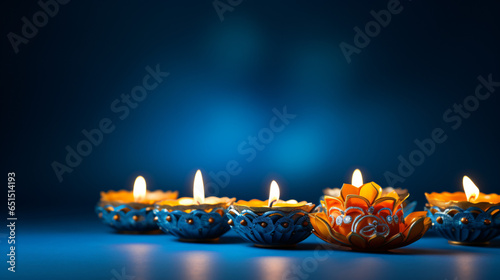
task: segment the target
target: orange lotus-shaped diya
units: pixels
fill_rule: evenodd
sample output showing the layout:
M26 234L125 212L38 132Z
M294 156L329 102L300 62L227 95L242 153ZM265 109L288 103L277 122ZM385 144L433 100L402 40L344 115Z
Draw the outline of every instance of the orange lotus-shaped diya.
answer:
M325 200L321 201L324 211L310 214L310 220L314 229L313 233L320 238L327 242L352 248L354 250L370 251L375 250L388 250L408 245L421 238L431 225L431 220L427 218L425 211L414 212L404 218L402 203L408 196L401 197L394 191L382 196L382 188L374 182L363 184L360 170L355 170L352 184L344 184L338 197L325 196Z

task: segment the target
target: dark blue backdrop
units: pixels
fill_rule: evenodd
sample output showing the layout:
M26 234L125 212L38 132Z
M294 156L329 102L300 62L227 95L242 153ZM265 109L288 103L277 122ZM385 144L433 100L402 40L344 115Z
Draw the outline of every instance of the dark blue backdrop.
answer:
M270 180L276 179L281 187L282 198L317 201L324 187L339 187L350 179L352 170L360 167L366 179L387 187L387 171L402 177L396 186L410 189L411 197L424 204L424 191L460 191L462 175L468 174L485 193L497 191L500 150L498 146L499 87L486 98L487 87L480 88L481 100L474 96L480 76L500 82L499 28L498 6L491 2L405 1L392 9L390 23L387 17L387 1L275 1L245 1L233 7L223 0L215 9L212 1L157 1L128 3L121 1L72 1L59 7L35 35L14 46L11 32L22 37L24 16L32 23L34 14L43 9L34 1L8 1L2 7L2 119L3 125L2 172L16 171L18 210L25 220L54 217L49 211L70 214L74 217L93 216L93 208L102 190L131 188L136 175L144 175L150 189L176 189L184 196L192 195L192 181L196 169L203 169L206 183L215 182L208 174L222 171L237 161L239 174L230 176L227 186L218 188L220 195L246 199L267 197ZM73 158L72 172L57 176L53 166L57 162L68 167L66 145L76 150L80 142L86 139L82 131L96 129L103 120L114 130L94 139L98 145L78 162ZM444 130L447 139L422 159L415 141L430 138L435 128ZM142 93L140 87L149 67L154 70L158 66L161 72L171 73L148 81L150 85L160 80L155 89ZM418 163L411 175L398 172L401 158L411 161L410 153ZM282 112L284 107L295 118L274 122L274 109ZM452 111L455 103L462 104L468 102L462 118ZM141 102L122 101L122 94L130 95L133 90ZM379 15L385 27L373 23L372 10ZM257 137L259 143L252 145L248 137ZM356 27L372 35L358 35ZM340 44L351 53L346 59Z

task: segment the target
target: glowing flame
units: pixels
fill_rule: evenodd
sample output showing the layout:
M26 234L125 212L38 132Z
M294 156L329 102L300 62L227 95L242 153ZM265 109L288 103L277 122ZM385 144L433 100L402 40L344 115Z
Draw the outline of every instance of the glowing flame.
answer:
M463 179L463 187L468 201L471 202L472 202L478 198L480 192L478 188L474 183L468 176L464 176Z
M359 188L360 187L363 185L363 180L361 172L359 169L357 169L353 172L352 179L352 185Z
M272 207L274 203L278 201L279 200L280 192L279 187L276 181L273 180L270 186L270 191L268 205L270 207Z
M133 191L134 201L137 202L144 200L146 196L147 191L146 186L146 182L143 176L138 176L135 181L134 184Z
M195 202L199 204L205 203L204 202L205 196L203 180L201 171L199 170L198 169L195 175L193 187L193 197Z

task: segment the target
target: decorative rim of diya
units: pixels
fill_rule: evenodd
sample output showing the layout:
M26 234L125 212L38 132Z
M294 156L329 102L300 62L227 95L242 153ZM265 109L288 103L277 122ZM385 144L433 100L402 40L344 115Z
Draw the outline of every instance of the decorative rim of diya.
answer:
M500 195L494 193L490 194L480 193L479 198L482 200L477 202L471 201L467 201L467 198L464 192L456 192L452 193L448 192L433 192L431 193L425 193L426 198L430 206L435 206L444 209L454 206L456 206L463 209L467 209L471 207L475 207L479 208L484 211L486 211L491 207L500 205ZM482 201L483 199L495 201L495 202Z
M107 204L114 204L118 205L123 204L128 204L132 205L135 204L140 205L146 205L150 206L158 201L169 199L176 199L178 196L178 191L161 191L163 190L148 191L145 199L139 202L135 202L134 198L133 191L126 190L122 189L117 191L111 190L107 192L100 192L100 202Z
M408 189L396 188L390 187L386 187L382 189L382 196L384 196L394 191L399 195L401 199L405 198L407 197L409 193ZM323 194L329 196L339 196L340 194L341 188L324 188L323 190Z
M107 208L111 206L111 207L116 208L120 206L128 206L128 207L133 209L138 210L145 208L146 208L147 211L153 210L154 203L132 202L127 203L125 202L121 202L115 201L110 202L106 201L99 201L98 206L102 207L109 211L114 211Z
M152 205L145 205L145 207L137 206L132 206L128 204L113 205L109 204L103 204L95 206L95 211L102 222L123 233L159 233L159 229L156 223Z
M257 199L253 199L249 201L240 200L235 203L231 206L240 213L245 210L249 210L255 213L262 213L270 211L274 211L291 212L299 209L310 213L316 205L312 203L305 201L298 202L295 200L290 200L286 201L280 200L276 201L271 207L262 205L268 205L269 200L264 201ZM289 203L291 205L285 205Z
M189 197L184 197L177 199L171 199L159 201L155 203L155 208L170 210L168 211L179 210L184 211L198 209L207 211L216 208L226 208L233 204L234 201L236 201L236 198L223 197L219 198L219 197L212 196L204 198L204 203L199 204L194 202L193 198ZM182 201L186 201L186 204L182 204L181 205Z

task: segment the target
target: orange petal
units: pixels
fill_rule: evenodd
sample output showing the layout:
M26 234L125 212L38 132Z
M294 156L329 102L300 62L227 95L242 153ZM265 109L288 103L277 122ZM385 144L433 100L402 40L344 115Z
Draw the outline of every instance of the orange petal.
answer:
M313 233L320 238L325 241L329 243L335 243L335 241L331 236L329 233L329 227L328 222L327 222L318 217L321 216L325 216L325 214L321 212L319 213L313 213L309 214L310 222L314 229Z
M350 184L344 184L342 187L341 192L341 196L345 202L347 196L350 195L358 195L360 190L361 189Z
M382 246L385 242L386 239L382 236L380 235L376 235L374 236L368 240L368 247L371 249L376 249L382 247Z
M399 196L396 191L393 191L385 195L387 197L391 197L395 199L396 201L399 200Z
M309 214L311 224L314 229L313 233L321 239L329 243L340 245L347 245L347 241L345 237L339 234L332 230L328 222L325 214L321 212L322 213L313 213Z
M405 221L404 221L406 225L410 225L416 220L427 215L427 212L425 211L417 211L410 213L405 219Z
M424 225L424 219L426 218L420 218L413 222L403 233L404 236L405 234L405 240L404 244L406 245L412 243L420 238L425 228Z
M400 245L404 246L408 245L416 241L422 237L431 225L431 221L430 218L423 216L419 216L421 217L416 217L412 218L412 222L408 227L403 233L404 236L405 234L405 241Z
M388 249L388 250L391 249L400 247L402 242L405 240L405 236L401 233L398 233L389 239L389 240L385 245L384 247Z
M349 243L348 242L345 236L338 232L333 229L328 222L328 218L326 214L324 213L317 213L320 214L316 218L320 220L327 225L329 233L333 239L334 239L339 243L342 245L346 245Z
M348 240L355 249L364 249L367 247L367 243L365 239L359 235L355 233L350 233L347 237Z
M397 199L396 199L392 197L381 197L374 202L374 206L379 206L376 208L388 208L392 210L390 211L394 211Z
M337 197L325 196L324 200L325 202L327 212L332 207L336 207L342 209L343 205L343 201L342 201L338 198Z
M365 184L361 187L360 192L359 191L360 196L364 197L368 200L370 205L379 197L382 192L382 188L380 186L373 182L370 183Z
M409 196L410 194L408 193L404 196L400 196L396 205L395 209L399 207Z
M370 205L369 201L365 198L361 196L357 195L348 195L345 204L345 209L352 206L356 207L360 207L365 210L368 209L368 208Z

